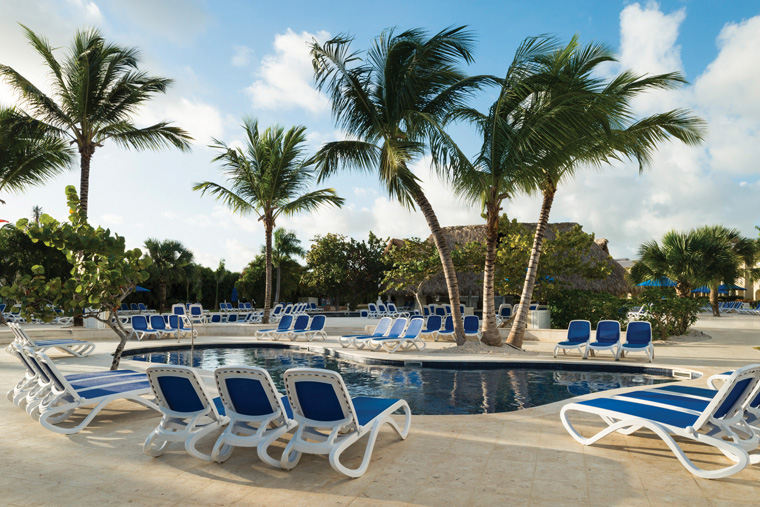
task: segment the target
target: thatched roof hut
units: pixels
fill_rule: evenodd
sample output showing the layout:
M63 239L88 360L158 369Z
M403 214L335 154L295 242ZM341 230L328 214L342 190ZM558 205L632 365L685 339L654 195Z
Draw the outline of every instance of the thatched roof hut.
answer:
M573 288L598 292L607 292L618 295L626 295L631 289L625 278L626 270L610 257L608 247L608 239L596 239L590 250L589 255L598 260L608 262L612 272L606 279L598 280L588 280L578 276L565 277L564 280ZM442 228L451 249L474 241L485 242L486 226L482 225L454 226ZM458 272L458 278L461 295L478 295L481 291L482 273ZM433 278L422 287L422 294L433 296L438 295L443 296L447 295L447 289L444 278L442 273ZM566 232L579 224L573 223L555 223L548 226L546 232L546 239L552 239L556 236L556 232ZM532 235L535 230L537 223L521 223ZM393 239L389 243L397 244L401 240ZM427 240L432 242L432 235Z

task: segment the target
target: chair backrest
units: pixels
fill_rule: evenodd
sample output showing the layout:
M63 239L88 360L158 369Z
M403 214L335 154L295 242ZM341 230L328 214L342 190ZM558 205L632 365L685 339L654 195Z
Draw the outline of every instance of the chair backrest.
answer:
M135 315L131 317L131 326L133 330L143 331L148 329L148 322L145 316L141 315Z
M380 320L374 330L373 335L380 336L384 336L387 332L391 325L392 321L391 317L384 317L380 319Z
M186 311L184 305L180 304L176 304L172 305L172 313L179 315L185 315Z
M402 338L409 339L416 339L420 335L424 323L424 319L420 318L412 318Z
M203 314L203 309L201 304L192 304L190 307L189 312L190 310L190 315L195 317L204 315Z
M474 315L469 315L464 317L464 330L465 334L477 334L479 330L480 322L478 317Z
M293 310L293 305L289 303L289 304L286 305L283 311L284 314L291 314Z
M620 342L621 329L619 321L606 320L598 321L596 332L596 341L600 343L612 344Z
M378 307L379 311L384 314L389 312L385 304L379 304Z
M129 311L129 308L127 304L126 303L122 303L120 306L120 311Z
M272 311L272 315L277 316L275 315L279 315L283 310L283 305L281 304L277 304Z
M460 304L460 314L463 315L464 315L465 311L465 306L464 304Z
M218 420L219 414L206 391L201 380L194 369L183 366L162 365L149 367L145 370L161 411L170 415L176 415L184 417L205 414L214 415Z
M278 326L278 330L282 331L290 329L293 320L293 316L289 314L285 314L279 322Z
M166 330L165 321L161 315L150 315L150 324L153 330Z
M221 315L217 313L218 314L212 314L211 317L211 322L214 323L221 323Z
M446 315L446 311L445 308L441 307L437 307L436 309L435 307L435 314L443 317L444 316Z
M310 316L301 314L297 316L293 326L293 330L297 330L299 331L307 329L309 324Z
M507 305L502 305L499 309L499 316L502 318L507 318L511 317L512 311L512 307Z
M377 313L377 306L374 304L369 302L368 307L369 312L373 313Z
M649 344L652 340L652 336L651 323L644 321L635 321L629 323L626 332L626 342L633 344Z
M401 336L408 323L408 319L402 317L396 319L393 323L386 336L390 336L397 337Z
M450 304L446 304L444 307L446 315L451 315L452 313L452 307Z
M530 304L529 309L530 311L534 311L538 309L538 304L532 303L534 304Z
M447 316L446 316L444 320L443 331L448 332L450 332L454 330L453 318L451 315Z
M588 342L590 339L591 326L589 320L574 320L569 323L567 337L567 341L574 343L581 343Z
M280 395L270 375L266 370L256 367L223 367L215 370L214 375L219 394L223 404L227 410L247 418L255 419L273 416L284 419L292 419L292 412L283 403Z
M35 360L32 364L37 366L45 379L51 382L51 388L60 392L65 392L76 399L81 398L71 386L65 377L50 358L42 352L35 352L27 349L28 357L34 357Z
M437 315L432 315L428 317L425 332L431 332L440 330L442 321L441 316Z
M237 323L238 321L238 315L234 313L232 313L227 316L227 322L230 323Z
M428 317L430 315L430 311L429 311L428 307L422 307L422 309L424 317Z
M696 431L703 426L716 420L727 419L743 414L743 410L757 401L760 384L760 365L755 364L736 369L723 384L693 426Z
M6 305L4 304L0 304L0 313L3 313L5 311Z
M138 309L143 312L147 311L147 308L145 304L143 303L138 303Z
M180 316L172 314L168 315L168 324L169 328L173 329L177 329L180 328L182 320Z
M320 331L324 329L326 322L326 316L322 315L315 315L312 319L309 328L310 331Z
M294 368L286 371L283 376L286 391L295 419L303 426L309 426L317 428L333 428L342 426L346 429L359 428L358 418L349 393L341 376L336 371L308 368Z
M130 307L132 311L139 311L139 308L137 304L135 303L130 303Z

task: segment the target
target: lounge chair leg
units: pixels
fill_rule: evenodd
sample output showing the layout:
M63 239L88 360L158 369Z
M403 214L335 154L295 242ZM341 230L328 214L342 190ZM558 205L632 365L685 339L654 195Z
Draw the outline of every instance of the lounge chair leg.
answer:
M163 440L160 446L154 445L156 442L158 430L154 430L148 437L145 442L143 446L143 452L147 455L153 457L158 457L164 454L169 441Z
M280 461L280 467L286 470L290 470L294 468L299 462L302 456L302 452L293 450L295 443L296 439L293 437L287 445L283 454ZM299 432L301 432L299 427Z

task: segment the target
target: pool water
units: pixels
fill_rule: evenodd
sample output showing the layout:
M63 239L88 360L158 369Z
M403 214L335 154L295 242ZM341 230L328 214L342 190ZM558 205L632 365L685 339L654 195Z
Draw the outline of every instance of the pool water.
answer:
M645 374L593 371L570 371L520 368L476 369L448 369L367 365L307 351L282 348L251 348L217 348L195 349L192 353L188 350L155 352L133 355L126 354L123 358L165 364L177 364L212 370L221 366L258 366L268 370L276 385L283 392L282 374L288 369L296 367L324 368L340 372L352 396L371 396L406 399L414 414L441 415L504 412L530 408L593 392L632 386L645 386L673 381L670 377Z

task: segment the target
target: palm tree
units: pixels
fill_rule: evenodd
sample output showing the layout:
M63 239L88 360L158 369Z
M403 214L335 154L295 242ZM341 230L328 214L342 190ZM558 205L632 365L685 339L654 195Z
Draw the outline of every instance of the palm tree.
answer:
M689 296L692 290L703 283L707 283L703 275L703 270L705 247L705 240L692 232L681 232L672 230L666 233L663 237L660 244L653 240L643 243L639 249L639 260L631 267L630 276L633 283L640 283L649 280L657 280L667 277L676 283L675 289L678 296L683 297Z
M244 148L233 148L215 138L213 148L222 152L212 160L220 162L229 181L229 188L209 181L197 184L192 188L205 196L206 192L223 202L235 212L242 214L254 213L265 225L266 275L264 307L264 323L268 323L271 300L272 278L272 237L277 218L282 215L287 216L313 211L325 205L343 206L344 199L337 196L334 189L328 188L306 192L308 186L315 180L316 176L312 161L304 157L305 127L292 127L287 132L280 126L270 127L260 134L257 121L251 118L244 120L243 128L246 134L246 144Z
M215 296L214 309L217 310L219 309L219 286L227 272L224 259L220 259L218 266L214 273L215 284Z
M496 79L485 76L467 77L456 67L460 62L471 63L473 36L462 27L446 29L430 37L422 29L412 29L397 35L391 30L382 33L374 42L363 60L359 52L350 52L351 37L339 36L321 45L315 41L310 46L317 87L330 95L335 123L347 134L348 139L325 143L316 156L321 180L344 168L366 172L376 172L391 197L410 209L418 207L427 221L440 256L452 306L458 345L464 343L463 321L459 309L459 287L449 248L435 213L410 165L424 154L428 145L435 146L444 141L454 146L441 126L445 113L464 105L464 100L484 85L494 83ZM458 150L452 150L456 156L463 156ZM438 168L441 172L445 170L442 163Z
M549 144L540 143L532 153L531 166L542 173L537 188L543 199L531 254L518 310L507 343L516 347L522 346L541 250L552 204L560 183L572 177L579 168L586 166L601 168L613 161L626 159L637 160L641 172L650 162L652 155L660 143L672 139L677 139L688 145L697 145L702 141L703 121L684 110L673 110L637 120L630 102L639 94L658 89L671 89L686 82L678 72L651 76L638 76L627 70L607 81L599 77L599 66L615 60L612 51L604 45L590 44L582 47L574 36L569 44L538 58L538 64L531 82L539 91L530 95L523 114L530 118L539 133Z
M153 238L150 238L145 240L145 247L153 262L151 267L149 268L158 283L159 311L164 311L166 307L167 284L181 280L183 278L184 270L193 260L193 254L178 241L170 240L161 241Z
M24 109L14 110L13 115L21 122L33 126L35 140L44 144L39 162L25 168L15 164L9 169L24 181L39 182L53 175L71 160L69 144L76 146L80 156L80 188L81 212L86 218L88 211L90 163L94 152L109 140L125 148L144 149L158 149L172 146L184 151L189 149L190 137L187 132L164 121L144 128L138 128L131 119L138 109L157 93L165 93L172 80L150 76L138 69L138 51L106 42L97 29L78 30L67 54L62 61L57 60L48 41L22 25L29 43L43 59L50 72L53 92L50 97L11 67L0 64L0 75L18 94ZM0 126L4 130L12 127L0 122ZM8 137L7 129L0 137Z
M43 212L42 207L38 205L34 205L32 208L32 219L39 227L40 223L40 219Z
M274 231L273 243L272 260L273 266L277 268L275 295L274 299L275 303L280 301L281 273L283 264L291 260L293 256L303 257L307 252L300 246L301 242L293 232L289 232L282 228L279 228ZM266 249L262 246L262 253L266 254Z

